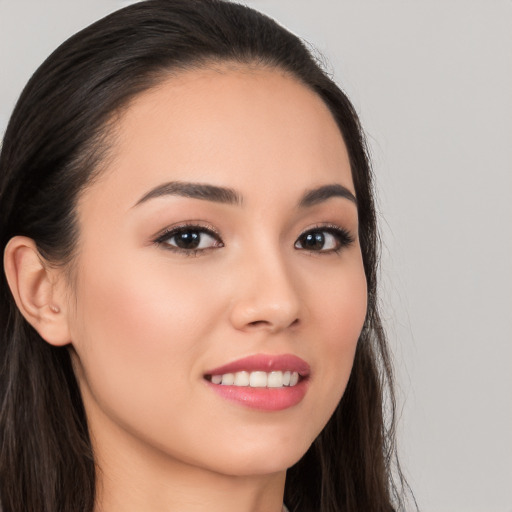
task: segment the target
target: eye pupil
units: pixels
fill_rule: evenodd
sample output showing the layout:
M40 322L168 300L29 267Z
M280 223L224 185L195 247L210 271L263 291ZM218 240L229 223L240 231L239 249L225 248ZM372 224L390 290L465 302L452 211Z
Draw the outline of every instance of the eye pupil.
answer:
M314 233L309 233L304 236L301 242L303 248L311 250L320 249L324 248L325 240L325 235L321 232L312 232Z
M200 243L200 231L189 230L187 231L183 231L175 235L175 242L178 247L184 249L194 249L198 247Z

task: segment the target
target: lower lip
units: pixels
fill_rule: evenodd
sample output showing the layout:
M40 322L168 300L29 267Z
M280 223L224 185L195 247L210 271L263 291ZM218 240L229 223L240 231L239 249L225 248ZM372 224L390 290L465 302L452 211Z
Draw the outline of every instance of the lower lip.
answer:
M206 381L209 386L219 395L227 400L232 401L249 408L266 411L278 411L290 408L301 402L305 395L307 390L307 378L298 382L295 386L278 388L256 388L241 386L219 385Z

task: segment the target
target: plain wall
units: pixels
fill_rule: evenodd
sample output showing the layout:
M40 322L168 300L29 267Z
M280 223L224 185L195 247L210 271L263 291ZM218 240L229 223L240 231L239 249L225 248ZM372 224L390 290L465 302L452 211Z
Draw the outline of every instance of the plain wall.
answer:
M329 68L357 107L368 135L376 173L383 240L381 285L383 311L395 357L401 411L400 442L403 465L422 512L512 512L512 50L512 2L508 0L421 0L254 0L246 3L271 15L319 49L329 62ZM92 21L129 2L109 0L0 0L0 136L23 85L42 60L63 40Z

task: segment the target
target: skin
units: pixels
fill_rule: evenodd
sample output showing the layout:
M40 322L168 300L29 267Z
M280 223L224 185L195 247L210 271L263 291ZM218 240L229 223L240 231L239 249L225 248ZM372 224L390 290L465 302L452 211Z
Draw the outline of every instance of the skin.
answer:
M57 275L48 295L59 310L44 313L65 323L70 339L59 338L58 343L70 342L74 364L88 418L98 469L98 511L281 511L286 469L302 456L330 418L345 389L366 311L366 283L357 235L358 221L356 204L344 197L332 197L306 209L296 206L305 191L327 184L340 184L355 193L346 148L332 116L318 95L278 70L219 66L183 72L136 98L118 121L112 159L101 177L82 193L78 205L80 236L73 289L63 292ZM299 404L281 411L254 410L218 397L203 379L205 371L253 354L294 354L308 362L311 368L307 394ZM244 198L242 204L225 204L167 194L136 204L152 188L170 181L183 181L228 187ZM173 240L154 243L163 230L187 221L216 231L221 242L202 236L208 249L189 255L172 251ZM303 232L314 228L321 233L323 225L336 225L349 232L354 241L339 250L308 250L296 242Z

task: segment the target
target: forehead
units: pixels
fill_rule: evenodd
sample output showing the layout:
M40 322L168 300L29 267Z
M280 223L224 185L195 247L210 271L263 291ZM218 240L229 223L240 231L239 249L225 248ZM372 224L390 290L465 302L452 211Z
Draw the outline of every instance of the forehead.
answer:
M235 188L244 195L262 189L296 188L297 192L326 183L339 182L354 191L346 147L332 114L319 96L297 80L281 70L250 67L221 65L214 67L185 71L162 82L151 90L137 96L124 111L117 123L112 159L107 167L101 190L123 194L132 205L145 189L170 180L197 181Z

